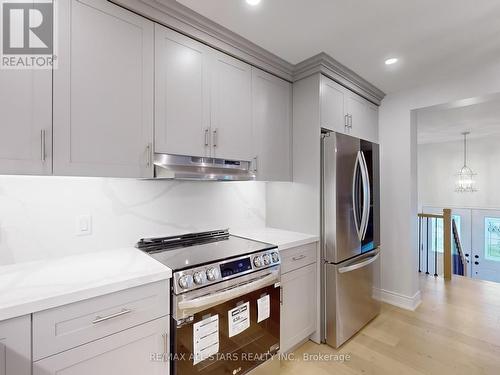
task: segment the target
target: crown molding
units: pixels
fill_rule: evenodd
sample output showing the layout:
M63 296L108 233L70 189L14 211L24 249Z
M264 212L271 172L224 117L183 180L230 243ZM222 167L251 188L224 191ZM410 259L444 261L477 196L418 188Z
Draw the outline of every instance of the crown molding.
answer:
M350 69L337 61L327 54L323 52L316 55L297 64L294 68L294 81L305 78L313 74L320 73L330 78L345 87L356 93L375 104L380 105L381 101L385 97L385 93Z
M374 103L379 105L385 94L366 80L325 53L321 53L295 65L290 63L259 46L174 0L110 0L114 3L210 46L290 82L293 82L317 73L323 74Z

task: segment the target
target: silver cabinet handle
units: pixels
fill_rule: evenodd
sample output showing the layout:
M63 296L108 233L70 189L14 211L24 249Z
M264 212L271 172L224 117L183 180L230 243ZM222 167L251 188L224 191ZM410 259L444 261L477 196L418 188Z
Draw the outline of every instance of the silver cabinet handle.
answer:
M209 128L205 128L204 132L204 136L205 146L209 146Z
M306 258L306 255L303 254L297 257L293 257L292 260L294 261L298 261L303 259Z
M254 171L255 173L258 172L258 156L256 156L253 158L254 164Z
M46 130L41 130L41 161L44 162L46 161Z
M151 153L152 149L151 144L149 144L146 146L147 160L147 167L149 167L151 166L152 158Z
M348 118L349 117L348 125L349 124L348 126L351 130L353 126L353 118L352 114L349 114Z
M214 129L213 132L213 147L218 147L218 129Z
M162 334L164 349L164 354L167 355L168 353L168 333L164 333Z
M349 116L347 113L344 117L344 124L346 129L350 128L349 127Z
M92 321L92 324L96 324L115 318L128 314L132 312L132 310L126 309L122 309L122 311L103 317L99 316L95 316L97 317Z

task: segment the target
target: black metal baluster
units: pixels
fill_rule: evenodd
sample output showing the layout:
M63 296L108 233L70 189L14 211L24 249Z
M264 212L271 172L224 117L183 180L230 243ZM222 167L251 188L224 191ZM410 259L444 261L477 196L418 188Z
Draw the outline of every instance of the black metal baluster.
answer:
M429 219L427 216L426 221L426 274L429 275L429 258L428 260L429 252Z
M434 219L435 221L435 243L434 248L435 252L434 256L435 260L435 271L434 276L436 277L438 276L437 271L437 243L438 245L437 236L437 232L438 224L437 226L438 220L439 219ZM444 235L444 233L442 234ZM444 238L444 236L442 237Z
M419 224L418 235L419 236L418 241L418 272L421 273L421 260L422 242L422 222L423 218L419 216L418 220Z

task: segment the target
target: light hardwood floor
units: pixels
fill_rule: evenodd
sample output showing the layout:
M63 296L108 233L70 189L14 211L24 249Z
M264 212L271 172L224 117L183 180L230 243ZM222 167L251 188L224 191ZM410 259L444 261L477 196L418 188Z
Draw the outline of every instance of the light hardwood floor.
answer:
M337 351L327 346L308 342L294 353L295 361L282 361L280 374L289 375L312 374L316 375L339 374L378 374L382 375L431 374L445 375L500 374L500 284L478 281L457 276L447 284L440 278L422 276L420 280L423 302L414 313L384 304L381 314L352 339ZM333 361L316 361L308 362L301 360L304 353L350 354L351 359L345 362Z

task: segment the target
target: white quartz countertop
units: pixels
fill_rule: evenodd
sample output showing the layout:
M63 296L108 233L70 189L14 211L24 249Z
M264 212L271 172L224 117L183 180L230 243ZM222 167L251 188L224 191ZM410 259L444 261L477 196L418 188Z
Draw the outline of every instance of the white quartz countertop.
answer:
M172 275L171 270L134 247L114 250L102 251L39 261L0 266L0 321L48 309L153 282L169 279Z
M247 229L241 229L231 230L230 233L234 235L254 240L277 245L279 250L283 250L319 241L319 236L283 230L274 228L266 227L267 228Z

